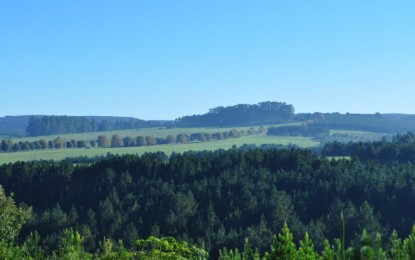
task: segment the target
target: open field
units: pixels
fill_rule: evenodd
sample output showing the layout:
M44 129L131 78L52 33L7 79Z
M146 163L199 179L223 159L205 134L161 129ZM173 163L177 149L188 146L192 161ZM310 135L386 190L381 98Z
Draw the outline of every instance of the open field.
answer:
M119 130L99 132L93 132L76 134L54 135L42 136L30 137L16 138L12 138L13 141L27 141L31 142L42 139L48 140L52 140L58 137L60 137L65 140L72 140L70 139L89 141L95 139L100 135L105 135L109 137L117 133L121 138L128 136L135 137L140 136L150 136L158 138L165 138L169 135L176 136L181 133L184 133L189 135L193 133L210 133L223 132L228 131L232 129L243 130L245 131L251 128L257 129L261 126L248 126L246 127L226 127L222 128L218 127L184 128L145 128L137 129ZM304 122L294 122L292 123L273 125L274 126L299 125ZM270 125L265 125L266 130Z
M169 155L173 152L181 153L183 152L192 150L197 151L207 150L228 149L235 145L238 147L244 144L254 144L258 145L267 144L297 145L301 147L310 147L318 145L320 143L314 141L310 138L304 137L282 137L259 135L252 135L250 136L244 136L240 138L232 138L224 140L207 142L182 144L157 145L151 146L116 148L102 148L80 149L68 149L46 150L39 150L23 152L9 153L0 153L0 164L18 161L43 160L60 160L69 157L85 156L89 157L105 155L108 153L119 154L138 154L140 155L147 152L153 152L162 151Z
M352 141L367 141L380 140L382 137L387 135L387 134L371 132L363 131L350 130L346 130L330 129L329 132L330 136L335 137L336 137L340 140L345 139Z

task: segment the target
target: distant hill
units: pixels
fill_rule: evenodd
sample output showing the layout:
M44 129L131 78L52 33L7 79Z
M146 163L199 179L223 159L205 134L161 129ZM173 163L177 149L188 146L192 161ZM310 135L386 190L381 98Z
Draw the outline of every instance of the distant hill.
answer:
M0 137L4 138L9 137L34 136L105 131L155 127L223 127L269 125L296 122L306 122L308 126L324 129L356 130L380 133L404 133L410 131L415 131L415 115L403 114L373 114L307 113L296 113L293 105L282 102L274 102L268 101L255 104L240 104L232 106L211 108L207 113L198 115L191 115L180 117L173 121L153 120L145 120L129 117L101 116L54 116L38 115L12 116L0 117Z
M18 137L25 136L26 127L27 127L29 120L32 116L33 115L26 115L22 116L10 116L0 117L0 136L9 137Z
M162 121L152 120L148 121L135 118L123 117L106 117L90 116L86 117L72 116L48 116L36 117L34 116L30 118L26 128L26 132L27 136L31 136L54 135L59 134L82 133L90 132L109 131L139 128L154 127L164 127L169 125L171 121Z
M281 102L272 102L268 101L252 105L246 104L239 104L234 106L222 107L217 107L212 109L207 113L200 115L185 116L175 120L175 125L181 127L217 127L238 126L261 125L283 123L294 121L295 110L293 105L288 104Z
M406 115L378 114L380 113L372 114L348 114L333 113L329 114L321 114L318 118L314 118L315 124L322 125L326 128L331 129L358 130L363 131L383 133L402 133L410 131L415 131L415 115Z

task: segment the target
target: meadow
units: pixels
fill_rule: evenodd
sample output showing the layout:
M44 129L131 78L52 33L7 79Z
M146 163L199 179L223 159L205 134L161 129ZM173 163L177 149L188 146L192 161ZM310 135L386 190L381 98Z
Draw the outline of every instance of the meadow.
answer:
M232 138L218 141L202 142L194 142L183 144L173 144L133 147L109 148L94 148L72 149L39 150L11 153L0 153L0 164L19 161L44 160L61 160L68 157L73 157L84 156L91 157L105 155L109 153L116 154L136 154L140 155L149 152L154 152L161 151L169 155L174 152L178 153L182 153L186 151L200 151L207 150L228 149L234 146L240 147L244 144L254 144L259 146L263 144L267 144L296 145L300 147L311 147L319 145L319 143L307 137L283 137L260 135L251 135L249 136L243 136L239 138ZM165 129L164 131L160 130L160 132L169 133L171 134L173 130L180 132L180 129ZM117 131L117 135L122 133L127 134L133 131ZM200 131L206 132L208 128L204 128ZM217 129L211 129L214 132L219 130ZM193 132L197 131L196 129L192 128ZM220 129L224 132L224 128Z
M305 148L318 146L321 143L311 137L291 136L268 136L264 133L220 140L214 140L207 142L191 142L183 144L167 144L146 146L111 148L98 148L94 147L71 149L58 149L36 150L7 153L0 153L0 164L19 161L44 160L61 160L70 157L77 157L81 156L92 157L105 155L109 153L116 154L136 154L140 155L149 152L156 152L161 151L169 155L174 152L178 153L182 153L186 151L200 151L207 150L228 149L234 146L239 147L245 144L254 144L258 146L265 144L286 145L294 145ZM52 140L59 137L66 141L73 140L83 140L87 142L92 140L96 140L99 135L105 135L110 138L112 135L117 134L122 138L128 136L134 137L141 136L150 136L158 138L165 138L169 135L176 136L181 133L189 135L193 133L209 133L224 132L233 129L240 131L246 131L252 128L258 130L261 126L243 127L212 128L208 127L198 128L148 128L86 133L77 134L57 135L32 137L14 138L13 141L28 141L30 142L42 139L48 140ZM337 139L358 140L372 140L381 138L383 134L362 131L340 130L331 129L329 132L330 141ZM296 122L294 123L275 125L273 126L294 125L298 125L304 122ZM266 124L265 129L269 128Z

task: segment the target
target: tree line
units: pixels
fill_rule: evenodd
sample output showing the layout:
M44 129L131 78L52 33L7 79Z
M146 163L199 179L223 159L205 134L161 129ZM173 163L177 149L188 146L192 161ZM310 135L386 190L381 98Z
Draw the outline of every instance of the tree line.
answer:
M190 135L183 133L178 134L177 136L169 135L165 138L158 138L151 136L145 136L141 135L136 137L126 136L121 138L118 134L114 134L111 138L105 135L100 135L95 139L88 141L71 139L73 140L65 140L60 137L55 138L51 140L41 139L30 142L31 141L21 141L15 142L11 139L3 139L0 144L0 152L14 152L36 150L54 149L73 148L89 148L94 147L105 148L128 147L143 146L165 144L170 144L194 142L206 142L214 140L222 140L232 138L238 138L245 135L251 135L265 132L265 128L261 127L257 129L251 128L245 131L245 130L232 129L228 131L212 133L194 133Z
M0 132L7 133L11 135L22 135L25 127L27 136L59 135L60 134L93 132L143 128L152 127L221 127L267 125L294 122L312 122L318 125L322 128L333 129L357 130L381 133L403 133L409 131L415 131L414 122L415 124L415 115L385 114L376 113L374 114L352 114L348 113L344 114L336 113L295 113L295 109L293 105L282 102L274 102L269 101L256 104L241 104L225 107L221 106L211 109L205 114L183 116L173 120L143 120L135 118L112 117L76 116L31 116L28 120L27 116L17 117L10 117L0 118L0 123L4 122L3 126L0 126ZM295 133L299 129L292 129Z
M117 120L111 119L99 119L99 117L54 116L34 116L30 117L26 130L26 136L33 136L56 135L63 134L93 132L143 128L150 127L198 127L203 126L207 127L214 126L238 126L271 124L291 121L294 115L294 107L285 103L279 102L264 102L253 105L243 104L225 107L218 107L211 109L208 113L201 115L184 116L173 121L161 121L153 120L147 121L134 118L121 118Z
M278 233L287 222L293 235L293 241L299 244L307 230L318 252L323 251L325 239L332 241L339 236L339 213L343 212L347 228L344 233L345 243L352 246L359 245L360 234L365 230L371 239L375 239L378 231L384 239L390 237L394 229L402 238L410 235L415 213L415 208L410 206L415 199L412 186L415 181L415 165L410 162L381 163L377 160L362 161L357 158L334 160L319 156L308 150L294 148L286 150L248 148L244 150L234 149L211 152L187 152L183 154L174 154L168 158L162 154L110 156L91 163L81 163L73 164L68 161L50 162L19 162L0 165L0 183L8 193L13 192L16 202L32 206L33 214L20 233L19 240L23 241L31 232L37 231L42 238L42 249L50 253L59 248L59 237L65 229L71 228L84 237L84 247L87 252L94 252L100 248L99 242L108 237L115 241L122 240L125 247L130 250L134 247L137 238L146 238L151 235L158 237L171 237L204 247L209 253L211 259L219 259L219 249L228 248L242 249L246 237L262 256L273 242L273 234Z
M169 125L169 121L161 121L153 120L147 121L134 118L129 118L109 119L97 117L60 116L31 116L26 129L26 136L39 136L54 135L76 133L96 132L143 128L150 127L163 127Z

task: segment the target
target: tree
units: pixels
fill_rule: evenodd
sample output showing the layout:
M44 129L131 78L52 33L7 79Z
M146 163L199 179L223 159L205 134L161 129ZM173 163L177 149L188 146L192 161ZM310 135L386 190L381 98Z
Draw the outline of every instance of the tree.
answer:
M97 141L95 140L91 140L90 143L91 147L96 147L97 143Z
M86 142L83 140L78 140L77 143L77 147L80 148L85 148L86 146Z
M134 144L136 144L134 139L130 136L127 136L123 138L123 145L126 147L131 147L136 145Z
M136 145L139 146L146 146L147 144L147 139L143 136L138 136L136 139Z
M292 259L296 259L297 253L296 245L293 241L293 236L291 232L288 227L287 223L284 223L284 225L281 233L274 237L271 247L271 251L270 253L266 255L266 259L270 260L283 259L289 260Z
M219 132L212 134L212 138L216 140L220 140L224 139L223 133Z
M20 144L18 143L14 143L13 148L12 146L12 151L15 152L17 152L21 150Z
M40 139L39 141L41 148L41 149L45 149L49 148L49 146L48 141L47 141L44 139Z
M298 257L299 259L310 260L315 260L319 259L319 257L317 253L316 253L314 249L314 245L312 241L309 237L308 232L306 232L305 235L304 240L300 241L300 246L298 252Z
M17 236L24 223L28 220L31 214L31 208L26 209L16 206L14 201L12 197L6 196L3 188L0 184L0 245L13 241Z
M155 137L149 136L144 137L146 138L146 141L147 145L156 145L157 143L157 139Z
M168 135L166 139L167 143L171 144L175 144L176 142L176 137L175 137L172 135Z
M122 140L118 134L114 134L111 139L111 147L115 148L116 147L121 147L123 145L123 141Z
M13 143L11 139L5 139L7 140L2 140L1 145L1 151L5 152L9 152L11 151L13 147Z
M237 129L233 129L229 131L229 137L233 138L237 138L241 137L241 134Z
M73 231L72 229L65 229L63 235L60 239L59 247L58 251L58 255L60 259L66 259L70 260L75 259L92 259L91 255L85 252L84 253L84 249L83 245L84 239L77 231Z
M179 133L181 134L177 135L176 139L177 143L186 143L190 140L189 139L188 135L184 133Z
M106 135L99 135L97 139L97 141L98 147L105 148L107 148L111 146L111 142L110 141Z
M54 148L59 149L64 148L65 146L65 141L60 137L58 137L53 140L54 146Z
M151 236L146 239L141 239L136 242L136 244L139 248L139 259L172 259L179 260L192 259L196 260L203 259L207 259L208 255L206 251L200 248L193 246L189 246L187 242L181 241L177 241L171 237L158 238Z

